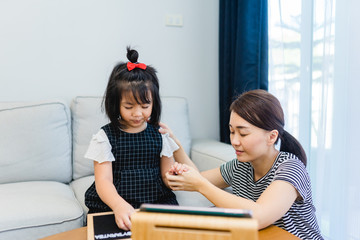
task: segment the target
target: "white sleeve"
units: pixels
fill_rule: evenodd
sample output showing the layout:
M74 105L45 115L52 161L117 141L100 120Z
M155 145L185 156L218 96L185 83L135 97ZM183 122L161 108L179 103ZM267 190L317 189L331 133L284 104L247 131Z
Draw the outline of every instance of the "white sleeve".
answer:
M105 132L101 129L97 134L93 135L86 153L84 157L98 162L100 163L108 161L115 161L115 159L111 151L112 148Z
M160 154L160 157L164 156L171 157L173 156L173 152L179 149L179 147L175 142L169 135L169 133L164 133L166 134L162 134L162 142L163 140L162 150Z

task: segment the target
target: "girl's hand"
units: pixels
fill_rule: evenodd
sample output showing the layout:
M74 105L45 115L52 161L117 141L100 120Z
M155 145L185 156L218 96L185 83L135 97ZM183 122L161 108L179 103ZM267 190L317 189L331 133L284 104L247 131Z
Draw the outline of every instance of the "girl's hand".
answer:
M124 202L114 209L113 210L115 215L115 219L116 223L119 228L127 231L131 230L131 222L130 217L131 219L131 214L135 212L134 208L128 203L126 202Z
M189 170L187 166L184 164L180 164L182 163L175 162L170 168L168 172L169 174L174 175L180 175L184 172L188 171Z
M191 167L184 164L183 166L188 170L184 171L183 171L181 175L172 175L169 171L166 175L170 188L175 191L199 191L201 187L207 181L198 171Z

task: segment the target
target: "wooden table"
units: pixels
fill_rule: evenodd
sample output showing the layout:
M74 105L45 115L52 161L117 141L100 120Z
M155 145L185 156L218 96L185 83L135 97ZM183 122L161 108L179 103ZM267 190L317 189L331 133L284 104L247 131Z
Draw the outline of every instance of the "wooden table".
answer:
M300 239L290 233L276 226L273 225L259 231L259 240L275 240L273 239L280 240L296 240ZM82 227L76 229L61 233L46 237L40 240L87 240L87 227Z

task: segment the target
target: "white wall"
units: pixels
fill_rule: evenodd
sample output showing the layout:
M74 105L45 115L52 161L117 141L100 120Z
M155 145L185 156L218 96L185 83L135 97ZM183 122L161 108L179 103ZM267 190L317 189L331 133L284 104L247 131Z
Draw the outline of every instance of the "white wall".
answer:
M0 0L0 101L42 100L52 98L60 98L70 103L72 98L78 95L102 95L105 89L108 77L115 63L119 61L125 61L126 46L130 45L139 51L140 57L138 61L153 65L158 71L162 96L185 96L189 100L192 137L206 137L219 139L218 100L218 10L219 0L139 0L135 1L113 0ZM165 27L165 14L183 14L183 27Z

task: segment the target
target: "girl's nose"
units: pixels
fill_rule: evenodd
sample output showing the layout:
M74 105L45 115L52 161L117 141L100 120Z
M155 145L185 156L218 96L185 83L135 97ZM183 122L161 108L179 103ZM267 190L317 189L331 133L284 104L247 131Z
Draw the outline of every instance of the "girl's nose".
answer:
M135 108L133 112L133 116L141 116L142 114L142 113L141 109L137 107L138 108Z

